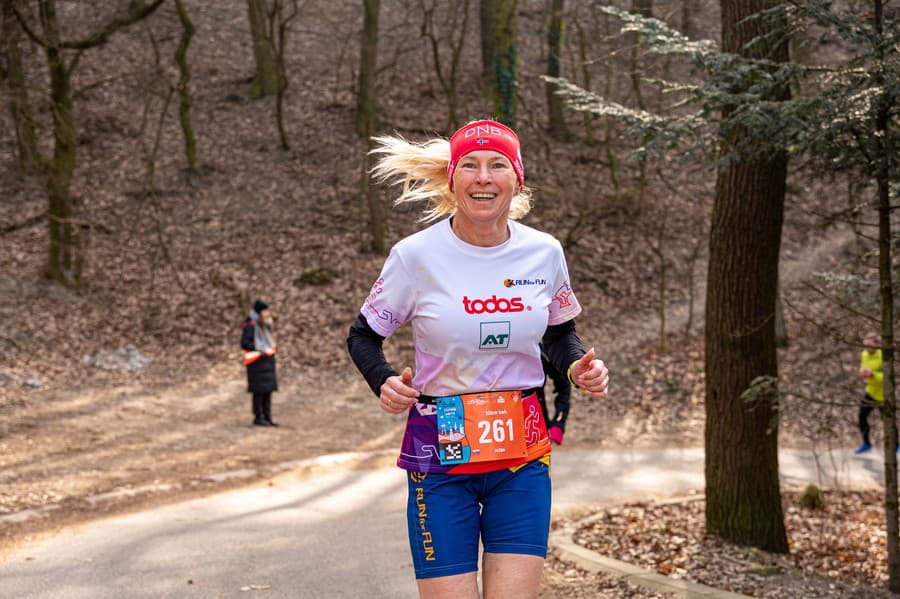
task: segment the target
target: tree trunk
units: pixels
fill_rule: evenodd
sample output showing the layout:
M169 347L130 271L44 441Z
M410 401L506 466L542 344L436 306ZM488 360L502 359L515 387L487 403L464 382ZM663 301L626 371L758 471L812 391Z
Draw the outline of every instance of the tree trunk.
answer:
M635 97L636 106L642 111L646 110L646 104L642 93L641 78L641 68L638 51L639 42L637 34L633 34L627 37L631 45L630 68L630 77L632 85L632 90ZM648 183L646 157L638 157L639 174L638 181L638 199L636 209L636 215L642 214L645 206L646 192ZM632 0L631 12L635 13L647 18L652 18L652 0ZM645 136L642 141L642 145L647 143L649 137Z
M482 65L482 75L483 97L489 102L493 102L496 84L494 66L494 26L493 22L494 14L494 0L480 0L480 21L481 43Z
M384 206L379 187L369 180L369 163L370 137L378 132L379 120L377 110L375 76L376 71L380 0L363 0L365 9L356 113L355 123L357 131L363 142L362 173L361 172L362 191L368 211L369 229L371 244L371 250L379 254L386 254L386 239Z
M516 97L517 85L517 74L518 63L516 37L517 27L516 11L517 7L517 0L493 0L494 9L492 14L494 51L493 57L495 84L493 103L493 115L494 119L512 128L515 128L517 101Z
M149 4L139 0L130 1L126 15L116 14L84 38L63 40L57 16L55 0L38 0L38 11L42 35L34 34L32 27L26 25L25 17L16 11L16 15L31 38L44 48L48 68L50 87L50 110L52 114L54 145L52 160L42 160L48 199L49 246L47 272L49 278L76 290L80 285L83 266L83 246L80 228L86 225L77 221L75 201L71 194L71 186L76 160L76 137L71 86L72 73L83 51L106 43L110 35L151 15L165 0L152 0ZM63 50L75 50L74 56L68 63Z
M563 16L564 0L549 0L551 19L548 31L548 62L547 75L555 78L560 76L560 63L561 49L563 45ZM555 139L561 141L567 141L569 136L564 119L562 98L555 94L557 85L547 82L546 89L549 117L549 133Z
M878 177L879 251L879 272L881 308L881 335L882 345L884 397L883 412L884 434L885 493L886 525L890 591L900 592L900 544L898 540L898 514L898 492L897 459L895 443L896 433L896 394L894 364L893 309L893 299L891 245L892 234L891 229L890 183L889 172L885 167ZM880 115L878 129L884 133L883 139L887 139L887 111ZM889 158L882 157L881 161L887 165Z
M706 529L727 541L782 553L788 551L778 478L777 399L774 392L761 393L752 403L741 398L756 376L777 376L774 317L787 164L785 153L761 146L758 152L730 162L718 172L710 233L706 320L706 417L705 438L706 460ZM774 0L722 0L723 51L747 54L745 46L753 38L772 33L772 28L749 16L774 6ZM778 35L779 44L772 48L757 48L754 53L780 62L788 59L784 35ZM724 139L722 152L730 152L734 140Z
M883 408L885 484L885 505L889 586L891 591L900 593L900 531L898 527L899 506L896 446L896 394L894 360L894 310L891 247L892 234L891 225L891 174L896 167L897 157L889 128L896 95L892 95L886 87L884 76L885 48L883 26L883 0L874 0L873 25L876 35L876 82L881 88L875 115L878 169L876 175L879 236L879 286L881 305L881 337L883 368Z
M371 242L370 250L382 255L387 253L386 232L386 216L385 203L378 185L369 179L368 174L372 166L369 153L366 151L362 159L364 171L362 176L363 186L363 193L368 211L369 225L369 231ZM367 150L371 149L371 145L367 142L364 146Z
M355 124L358 135L363 138L367 138L375 134L379 126L376 99L376 71L380 0L364 0L364 23L357 97Z
M572 22L575 29L577 42L577 59L573 62L580 65L582 79L580 84L583 89L588 90L592 90L592 84L590 68L590 63L588 55L586 35L580 21L577 15L573 15ZM583 130L585 134L584 144L591 147L594 143L593 129L592 125L594 118L589 112L583 112ZM605 88L605 97L609 97L609 79L607 79L607 84ZM618 182L614 177L613 183L615 191L618 191ZM607 61L608 66L611 61ZM607 145L607 155L609 149ZM608 24L608 15L604 15L607 17Z
M632 3L631 11L644 17L651 18L653 17L653 0L633 0Z
M274 22L277 22L278 32L276 48L276 56L279 86L276 99L276 121L281 147L284 151L290 149L284 122L284 102L289 83L286 66L286 50L288 34L291 23L299 13L299 8L297 0L291 0L291 10L285 17L283 0L275 0Z
M179 68L179 80L178 84L179 100L179 118L185 142L185 154L189 173L196 173L196 139L190 119L190 111L192 104L192 98L189 87L191 75L190 68L187 58L187 49L195 32L195 28L184 7L182 0L175 0L175 7L182 26L182 34L175 53L175 60Z
M40 18L46 44L45 51L50 77L50 94L54 139L53 157L46 170L46 186L48 197L49 248L48 273L49 278L71 288L77 289L80 284L83 262L81 239L75 219L75 207L70 188L75 166L76 150L76 140L71 89L70 71L60 48L60 32L56 12L55 0L41 0L39 7Z
M775 317L775 343L777 348L784 348L788 347L789 343L783 312L783 308L779 286L776 292Z
M270 22L266 0L248 0L248 13L253 46L255 65L255 71L250 93L252 98L259 98L276 94L279 87L279 81L273 37L274 33L269 26Z
M702 14L702 7L699 0L682 0L681 15L681 29L683 34L689 38L694 39L701 35L696 22L696 16Z
M0 64L0 78L6 81L9 89L9 106L14 127L17 146L19 165L25 172L37 172L41 166L41 158L37 144L37 140L32 112L27 89L26 78L19 48L19 28L12 10L12 2L4 1L2 5L2 15L0 15L0 39L4 40L2 49L5 53L5 68Z

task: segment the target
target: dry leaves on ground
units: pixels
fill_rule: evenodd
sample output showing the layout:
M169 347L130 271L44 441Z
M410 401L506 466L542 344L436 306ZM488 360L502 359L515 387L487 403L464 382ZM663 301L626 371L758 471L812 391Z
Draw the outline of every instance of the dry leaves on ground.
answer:
M825 493L825 509L810 510L797 505L797 493L784 493L785 519L791 554L782 556L726 543L704 534L704 502L700 499L669 504L635 503L606 508L583 520L573 536L576 542L601 554L651 569L663 574L750 596L763 596L773 598L888 597L888 593L879 589L887 585L883 498L878 492L834 492Z

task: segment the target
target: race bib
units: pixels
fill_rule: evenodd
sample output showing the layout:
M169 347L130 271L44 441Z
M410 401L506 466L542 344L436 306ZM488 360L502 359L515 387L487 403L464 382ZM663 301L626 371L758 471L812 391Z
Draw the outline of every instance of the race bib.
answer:
M517 390L478 393L441 397L436 398L439 456L441 464L450 465L520 458L527 456L525 428L521 392Z

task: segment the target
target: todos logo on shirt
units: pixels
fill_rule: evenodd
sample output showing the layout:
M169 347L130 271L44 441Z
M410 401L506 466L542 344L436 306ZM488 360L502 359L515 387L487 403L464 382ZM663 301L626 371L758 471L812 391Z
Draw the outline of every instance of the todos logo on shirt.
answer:
M508 313L523 312L526 308L522 301L522 297L515 297L510 299L504 298L499 298L494 294L490 298L484 299L470 299L466 296L463 297L462 302L466 313L471 315L480 314Z

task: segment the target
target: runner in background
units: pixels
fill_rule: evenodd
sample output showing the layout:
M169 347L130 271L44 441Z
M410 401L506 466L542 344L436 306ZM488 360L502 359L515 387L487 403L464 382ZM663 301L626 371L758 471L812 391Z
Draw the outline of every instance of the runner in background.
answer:
M408 533L420 596L478 599L479 538L483 543L482 581L484 599L536 598L546 555L550 519L549 440L536 389L544 384L541 344L550 362L572 382L595 397L606 397L609 372L592 349L585 351L575 331L574 318L582 311L571 286L562 247L555 238L516 222L531 208L518 139L514 131L494 121L477 121L464 126L450 138L411 143L396 137L377 137L375 176L404 186L397 203L422 201L426 206L422 220L438 222L395 244L349 332L347 349L386 413L406 415L406 426L397 466L408 471ZM415 375L408 365L399 373L384 359L383 341L405 323L411 324L415 353Z
M868 419L873 410L877 408L883 415L883 363L880 336L874 332L868 332L863 339L864 350L861 352L859 372L859 376L866 384L864 397L860 402L858 414L858 425L862 439L861 444L853 453L858 455L871 451L870 427Z

